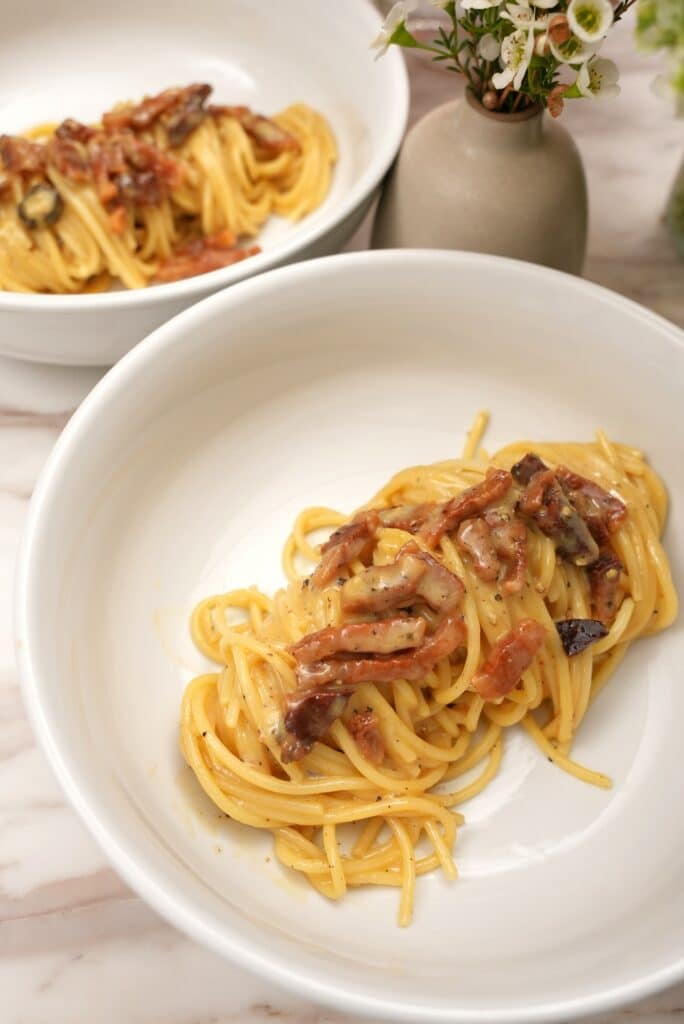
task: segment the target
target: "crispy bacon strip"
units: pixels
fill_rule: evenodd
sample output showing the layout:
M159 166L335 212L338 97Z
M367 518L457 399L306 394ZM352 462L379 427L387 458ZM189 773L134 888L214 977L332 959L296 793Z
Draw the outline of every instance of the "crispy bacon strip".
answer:
M620 589L620 580L623 566L612 552L607 551L588 569L589 573L593 616L605 625L609 626L612 622L617 611L617 601Z
M394 562L384 566L372 566L345 582L342 587L341 600L343 611L350 613L377 613L409 604L415 599L418 582L425 572L425 565L419 560L408 556L400 558L398 555Z
M261 252L260 246L239 247L234 245L234 236L229 232L220 232L219 234L195 240L180 247L169 257L160 264L154 279L158 282L169 282L206 273L235 263Z
M385 755L385 746L379 726L379 720L377 714L371 710L357 711L351 715L347 726L363 757L374 764L381 764Z
M534 619L528 618L521 621L495 643L482 666L474 676L472 682L474 689L486 700L498 700L515 688L525 670L530 667L535 656L543 644L546 636L546 629Z
M435 502L428 502L413 506L395 506L379 511L380 522L383 526L404 530L408 532L415 533L435 508Z
M334 681L346 685L353 685L363 682L385 682L397 679L421 679L441 659L448 656L466 641L467 631L462 616L452 614L444 617L433 634L418 647L405 653L340 659L331 659L298 666L297 675L300 686L307 688L324 686Z
M388 654L404 649L416 647L423 641L427 624L425 618L398 616L387 620L353 623L349 623L340 627L328 627L307 635L289 648L300 664L306 664L344 653Z
M349 697L353 691L353 687L333 685L317 689L298 691L288 696L284 718L284 725L288 735L281 745L281 759L285 763L300 759L310 750L314 742L325 734L330 726L342 713Z
M273 120L256 113L244 106L230 106L212 105L209 109L210 113L216 116L226 115L237 119L250 137L266 156L276 157L285 152L297 152L301 149L298 140Z
M456 542L460 550L469 556L473 569L478 577L484 581L491 582L497 579L500 569L500 564L489 525L484 518L479 517L465 520L459 527Z
M504 498L512 484L511 474L506 470L489 467L485 479L444 504L437 506L420 528L419 535L428 546L434 547L445 534L457 528L464 520L478 516L494 503Z
M369 510L358 514L351 522L337 529L321 548L322 558L311 578L312 585L319 587L326 586L335 578L343 567L358 558L367 558L370 554L375 532L380 522L378 514L375 510Z
M485 518L490 527L492 540L496 553L506 564L502 588L507 594L517 594L523 589L526 581L527 559L527 530L524 523L516 517L510 517L496 511L485 513Z
M105 113L102 119L103 126L106 132L119 132L125 129L136 131L149 131L157 121L164 124L171 146L180 145L208 114L205 104L213 88L205 83L194 83L184 87L173 87L146 98L136 105L124 106Z
M526 578L527 556L527 531L523 522L500 511L494 510L486 513L484 517L466 520L459 528L457 536L457 546L470 557L473 568L478 577L490 583L500 576L502 560L505 564L502 588L508 594L518 594L524 586Z
M435 611L452 611L460 604L464 591L463 582L430 554L420 550L415 542L411 541L399 551L394 562L384 566L372 566L345 582L342 588L341 602L343 611L353 613L375 613L405 605L417 599L422 599Z
M611 535L619 529L627 515L627 507L621 499L611 494L595 482L585 478L563 466L559 466L556 471L557 478L568 495L573 505L586 523L593 537L599 545L607 543Z
M567 495L551 469L535 472L518 502L517 509L519 513L531 519L544 534L553 540L560 555L579 566L588 566L598 559L599 549L585 521L572 505Z
M67 118L56 128L55 133L56 138L80 142L86 144L97 134L97 130L72 118Z
M31 176L38 174L44 174L46 163L46 147L40 144L18 136L5 135L0 135L0 156L2 160L4 169L10 174Z

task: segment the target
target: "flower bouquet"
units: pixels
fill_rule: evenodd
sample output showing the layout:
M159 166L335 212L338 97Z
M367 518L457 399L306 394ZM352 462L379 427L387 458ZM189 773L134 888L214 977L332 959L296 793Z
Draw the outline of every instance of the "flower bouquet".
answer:
M417 0L403 0L393 5L373 46L381 56L391 44L426 51L437 61L465 77L470 91L487 110L508 114L544 106L555 118L561 113L565 101L577 98L615 95L619 92L617 67L612 61L599 55L602 44L612 27L637 0L509 0L432 0L433 6L443 9L448 19L431 42L425 42L414 33L410 18L418 5ZM650 0L654 7L663 0ZM681 7L683 0L672 0Z

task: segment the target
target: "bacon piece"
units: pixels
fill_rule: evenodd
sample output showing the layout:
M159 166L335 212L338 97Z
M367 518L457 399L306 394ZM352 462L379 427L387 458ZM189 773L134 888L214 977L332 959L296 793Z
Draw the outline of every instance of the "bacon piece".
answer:
M401 529L412 533L416 532L428 516L435 508L435 503L431 502L412 506L396 506L379 511L380 522L383 526L392 528Z
M473 677L472 684L475 690L486 700L498 700L513 690L518 683L524 671L530 667L536 654L543 644L546 636L546 631L540 623L533 619L528 618L521 621L495 643L483 664Z
M470 557L473 569L480 579L490 582L497 579L500 569L500 562L495 549L489 524L481 517L466 520L460 525L457 535L457 547Z
M208 111L204 106L213 89L210 85L203 83L195 83L184 87L173 87L146 98L136 105L124 106L104 114L102 120L104 130L109 133L116 133L126 129L137 131L149 131L158 120L165 126L171 146L179 146L207 115Z
M221 238L223 233L218 234L187 243L179 248L169 257L161 262L154 279L158 282L170 282L206 273L235 263L261 252L260 246L238 247L223 244Z
M460 605L465 589L462 581L429 553L420 550L415 543L411 542L402 549L425 566L424 574L419 580L416 589L416 596L426 602L434 611L451 612Z
M325 734L330 726L342 713L349 697L353 691L353 687L332 685L316 689L297 691L288 696L284 716L284 726L289 735L285 739L281 745L281 758L284 764L299 759L310 750L314 742Z
M490 467L483 481L469 488L448 502L437 506L420 528L419 535L428 546L434 547L445 534L455 529L466 519L478 516L495 502L505 497L512 484L511 474L507 470Z
M417 598L422 599L435 611L451 611L459 605L463 597L464 589L462 581L431 555L420 550L415 542L410 541L398 553L394 562L384 566L372 566L345 582L342 588L341 602L343 611L353 613L374 613L408 604Z
M524 523L519 519L494 510L485 514L485 518L491 530L491 538L497 555L507 563L502 588L506 594L519 594L526 582L527 557L527 531Z
M55 137L59 139L66 140L66 139L83 143L87 143L98 133L95 129L76 120L71 118L67 118L59 125L55 131Z
M553 540L560 555L579 566L588 566L598 559L599 549L586 523L570 502L567 495L552 470L548 469L534 474L518 502L518 512L531 519L544 534Z
M311 580L314 586L322 587L331 582L345 565L358 558L365 559L369 557L375 532L380 522L378 513L374 510L368 510L360 513L349 523L334 531L321 549L322 553L322 560L312 575Z
M423 617L398 616L387 620L355 623L351 623L338 627L328 627L307 635L289 648L299 663L305 664L327 658L342 652L349 653L368 653L387 654L408 648L417 647L424 639L427 622Z
M245 131L266 156L276 157L285 152L297 152L301 149L298 140L274 121L262 115L253 112L246 106L220 106L214 105L209 108L209 112L216 116L230 116L239 121Z
M607 543L611 535L619 529L627 515L627 507L621 499L611 494L595 482L585 478L563 466L559 466L556 471L556 476L568 495L573 505L586 523L593 537L599 545Z
M331 659L298 666L297 677L301 686L305 688L323 686L334 681L347 685L352 685L363 682L386 682L398 679L421 679L443 658L448 656L466 641L467 632L462 616L446 615L434 632L418 647L405 653L364 657Z
M604 624L598 620L592 619L571 618L556 622L556 628L567 656L571 657L583 652L588 646L607 635L608 630Z
M80 182L85 182L89 180L90 174L89 158L85 146L81 143L69 138L56 138L47 145L49 162L53 162L59 172L73 181Z
M609 626L614 619L617 609L617 600L620 588L620 579L623 568L622 564L612 552L606 551L588 570L589 574L593 614L602 623Z
M177 147L183 144L208 115L208 111L205 106L206 101L212 90L210 85L198 84L187 87L184 91L181 102L175 107L163 115L161 119L166 131L169 144L173 147Z
M381 764L385 755L385 746L379 726L379 720L377 714L368 708L364 711L357 711L352 714L347 726L363 757L374 764Z
M425 573L425 565L419 560L409 555L402 557L400 552L394 562L384 566L372 566L345 582L342 587L341 600L343 611L350 613L375 613L409 604L416 598L418 582Z
M514 480L518 483L527 486L535 474L547 470L546 464L533 452L528 453L512 467L511 472Z
M30 176L40 174L44 174L46 165L46 146L17 136L0 135L0 155L2 159L4 168L9 174L13 174Z
M160 116L172 108L176 107L186 91L185 89L174 87L165 90L158 94L146 98L123 114L125 118L124 125L139 130L149 129ZM211 93L211 86L204 86L207 96ZM114 117L117 117L118 112L114 111ZM120 117L119 126L123 126Z

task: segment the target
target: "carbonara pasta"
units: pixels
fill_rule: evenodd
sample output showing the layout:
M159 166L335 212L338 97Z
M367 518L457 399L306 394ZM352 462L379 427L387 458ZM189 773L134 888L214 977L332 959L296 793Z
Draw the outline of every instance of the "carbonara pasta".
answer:
M70 118L59 125L41 125L25 136L0 136L0 288L23 292L73 292L101 290L116 282L128 288L141 288L152 282L168 282L226 266L261 251L257 246L247 245L273 213L298 221L318 207L328 193L337 153L334 139L324 116L300 102L269 119L242 107L208 105L211 86L199 84L170 89L136 104L126 103L103 115L101 123L91 127Z
M572 756L573 740L586 714L634 640L666 628L677 614L677 599L660 539L668 505L663 484L639 451L598 434L594 443L516 442L488 457L479 445L487 418L482 414L471 431L462 458L401 470L353 518L323 507L301 512L284 547L283 564L290 583L271 598L253 587L207 598L194 610L191 626L195 644L218 668L189 682L182 702L181 751L210 800L235 821L272 832L278 858L329 898L340 899L350 886L391 885L400 889L399 924L411 921L416 877L439 868L454 880L453 846L464 819L459 809L486 787L499 770L507 729L522 727L546 757L583 782L608 788L611 780L595 766L579 764ZM315 542L320 531L334 531L320 549Z

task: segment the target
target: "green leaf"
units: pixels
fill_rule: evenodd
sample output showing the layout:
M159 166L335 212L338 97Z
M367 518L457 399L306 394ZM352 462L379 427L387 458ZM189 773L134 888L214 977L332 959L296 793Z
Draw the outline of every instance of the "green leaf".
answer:
M389 39L389 43L410 48L420 46L419 42L410 32L406 27L405 23L401 22L397 27Z

